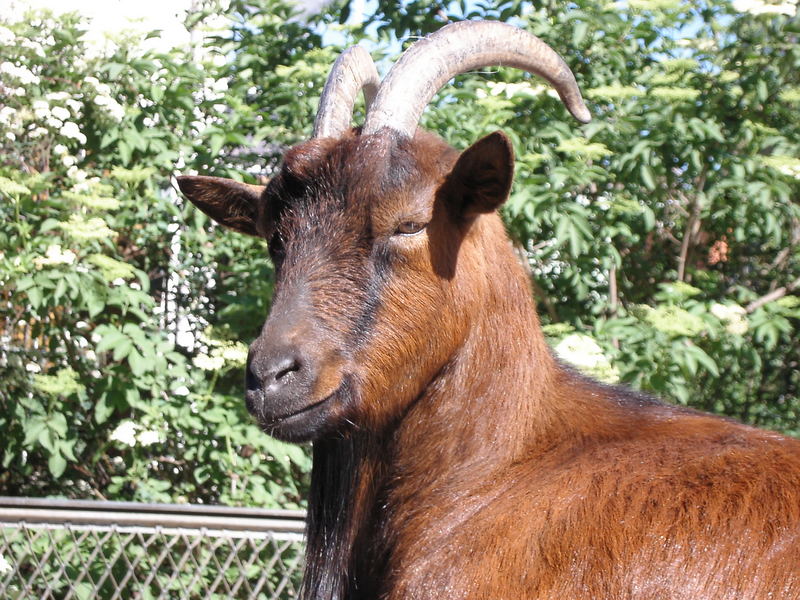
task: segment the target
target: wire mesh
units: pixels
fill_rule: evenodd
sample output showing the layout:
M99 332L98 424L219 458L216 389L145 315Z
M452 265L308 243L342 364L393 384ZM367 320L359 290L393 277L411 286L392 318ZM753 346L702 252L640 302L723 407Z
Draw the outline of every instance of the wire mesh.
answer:
M283 530L241 530L232 520L232 528L226 529L218 516L214 521L216 527L168 527L144 525L122 526L112 523L72 523L60 516L60 522L28 522L24 520L10 521L0 508L0 598L10 600L35 599L48 600L159 600L286 599L297 598L302 572L303 539L300 533ZM158 514L151 512L148 518L158 521ZM69 513L62 510L50 513Z

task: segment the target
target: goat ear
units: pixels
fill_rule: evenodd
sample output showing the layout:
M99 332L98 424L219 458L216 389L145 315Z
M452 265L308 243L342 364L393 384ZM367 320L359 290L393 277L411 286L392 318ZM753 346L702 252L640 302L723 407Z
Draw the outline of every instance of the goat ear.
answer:
M202 176L179 176L177 179L178 185L183 194L196 206L215 221L238 232L254 236L259 236L256 226L258 211L258 205L264 186L251 185L225 178Z
M498 208L507 198L513 181L514 163L513 147L507 136L498 130L479 140L461 154L449 175L446 185L448 195L454 203L454 207L457 213L465 217L472 217L478 214L491 212Z

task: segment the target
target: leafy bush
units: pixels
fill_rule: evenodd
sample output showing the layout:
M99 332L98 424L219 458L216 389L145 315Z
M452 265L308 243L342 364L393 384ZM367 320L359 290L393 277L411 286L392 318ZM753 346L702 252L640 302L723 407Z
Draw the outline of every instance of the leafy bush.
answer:
M800 122L795 118L800 100L800 22L777 11L736 12L728 3L639 0L621 4L581 0L568 5L514 1L496 5L379 2L360 24L343 27L351 6L333 7L315 22L301 22L281 0L232 0L223 11L214 1L187 22L206 45L161 53L145 50L138 39L120 39L108 53L87 47L81 17L37 14L18 22L0 21L0 337L0 430L4 436L0 493L298 506L309 462L306 451L271 440L250 423L241 400L244 345L256 336L271 295L271 270L262 241L222 232L175 193L169 177L176 171L219 175L255 182L269 177L285 147L308 137L322 83L339 48L321 41L378 38L382 52L397 39L428 33L448 19L500 18L525 27L558 49L572 66L596 119L579 127L540 81L510 68L455 79L425 114L422 123L461 149L497 128L511 136L517 153L517 181L503 213L522 255L527 257L549 335L561 354L606 379L619 379L676 401L798 434L800 299L791 293L800 287Z
M558 50L573 69L595 119L580 127L565 112L556 95L537 79L511 68L455 79L423 117L423 124L461 148L499 127L512 136L518 161L515 185L504 212L512 233L529 261L542 316L552 325L554 345L576 332L598 342L622 381L672 400L800 436L800 312L794 290L800 289L800 126L796 116L800 99L800 28L794 4L772 4L753 0L737 9L726 3L643 0L626 4L580 0L573 4L510 2L490 7L449 5L446 16L451 19L497 16L523 26ZM383 35L425 34L441 26L436 2L419 0L402 4L382 2L372 20ZM571 351L580 366L591 353L591 344Z
M273 106L303 116L307 99L283 84L264 92L268 77L257 86L263 93L249 108L251 121L242 126L243 115L226 107L240 104L259 73L245 67L254 58L243 53L217 67L230 39L193 61L191 49L175 50L168 55L144 52L133 42L120 39L113 54L94 56L86 46L79 17L38 14L0 28L3 81L1 93L0 232L0 284L3 305L0 404L0 428L4 435L0 493L40 495L47 494L152 501L186 501L297 507L309 461L305 450L266 438L249 419L240 398L246 344L259 330L253 313L266 313L271 269L260 241L222 235L174 192L169 180L178 162L186 169L253 179L269 171L275 162L252 161L260 170L248 175L231 156L230 145L256 144L267 134L276 151L297 139L270 126L254 127ZM302 39L309 51L319 39L299 25L272 18L259 33L283 41L260 55L266 68L303 56ZM231 7L229 37L242 26L242 16ZM265 2L260 7L273 14L290 13L281 3Z

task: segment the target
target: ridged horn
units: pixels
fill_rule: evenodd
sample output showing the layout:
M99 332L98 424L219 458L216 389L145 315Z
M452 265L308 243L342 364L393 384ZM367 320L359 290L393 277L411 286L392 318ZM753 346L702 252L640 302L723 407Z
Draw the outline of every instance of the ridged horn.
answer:
M350 126L352 112L358 93L363 90L367 106L371 105L379 88L380 80L375 66L368 52L360 46L353 46L342 53L334 63L323 90L314 124L313 137L340 137Z
M373 104L367 115L363 133L369 135L387 126L408 138L413 137L420 117L425 107L441 87L454 76L472 70L490 66L509 66L525 70L543 78L553 86L572 115L578 120L585 123L591 121L591 116L583 101L574 76L567 65L557 53L539 38L521 29L500 22L484 21L465 21L448 25L411 46L393 66L383 81Z

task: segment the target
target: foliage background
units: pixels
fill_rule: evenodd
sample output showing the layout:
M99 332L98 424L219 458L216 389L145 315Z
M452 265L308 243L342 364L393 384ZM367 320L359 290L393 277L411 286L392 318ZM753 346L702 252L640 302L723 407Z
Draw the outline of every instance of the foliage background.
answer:
M434 100L422 123L460 149L498 128L511 135L518 156L516 184L503 213L530 271L548 333L561 356L602 378L625 382L668 399L798 435L800 396L800 286L800 26L796 2L655 0L438 4L431 0L377 1L355 19L350 4L334 4L314 18L292 18L292 7L281 0L233 0L223 5L209 0L186 18L197 44L163 53L144 50L141 38L119 38L110 50L99 51L87 42L81 17L38 14L13 22L0 16L0 433L0 494L239 504L291 507L299 506L309 464L306 450L271 440L249 422L241 396L243 360L269 306L272 273L263 242L221 231L174 192L173 174L196 172L256 181L269 177L285 148L308 137L323 79L341 47L363 40L377 61L448 20L495 18L523 26L557 48L574 70L596 119L579 127L539 80L502 67L458 78Z

